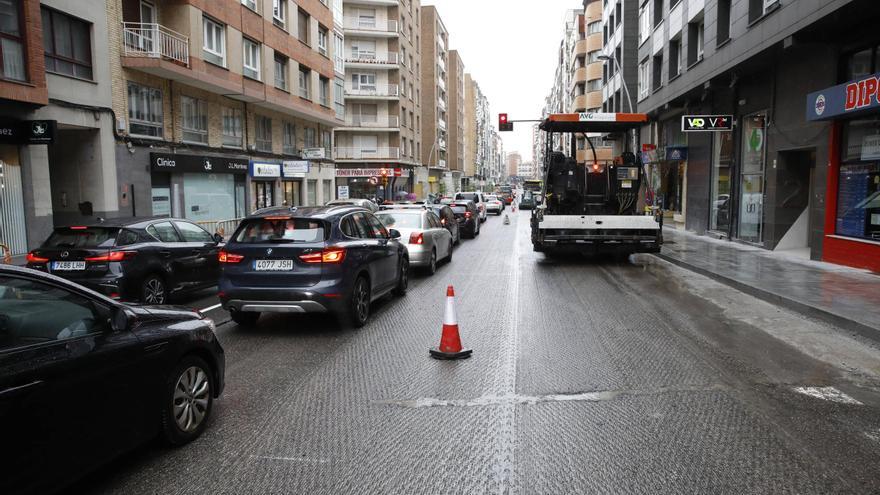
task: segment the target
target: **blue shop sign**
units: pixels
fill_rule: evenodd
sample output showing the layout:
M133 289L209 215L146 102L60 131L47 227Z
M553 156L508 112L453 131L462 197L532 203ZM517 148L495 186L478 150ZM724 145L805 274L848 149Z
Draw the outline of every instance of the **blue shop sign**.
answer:
M880 110L880 73L864 77L819 91L811 93L807 96L807 121L831 120L842 116L859 115L873 111Z
M688 158L688 147L666 147L666 161L686 161Z

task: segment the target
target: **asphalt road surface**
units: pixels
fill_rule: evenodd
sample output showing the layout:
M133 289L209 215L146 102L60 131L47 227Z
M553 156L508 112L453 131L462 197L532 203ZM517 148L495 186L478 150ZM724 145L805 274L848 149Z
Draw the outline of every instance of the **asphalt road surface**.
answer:
M71 489L75 492L193 494L300 493L304 494L423 493L880 493L880 350L864 342L642 254L623 261L572 258L554 261L530 250L527 212L519 212L508 226L491 217L476 240L465 240L434 277L414 276L408 296L377 303L371 323L360 331L343 329L324 317L267 317L253 330L238 329L209 293L184 303L207 311L218 323L218 335L227 352L227 388L202 439L180 449L149 444L98 471ZM472 359L455 362L434 361L426 351L439 341L446 286L455 285L458 318L465 346L475 349Z

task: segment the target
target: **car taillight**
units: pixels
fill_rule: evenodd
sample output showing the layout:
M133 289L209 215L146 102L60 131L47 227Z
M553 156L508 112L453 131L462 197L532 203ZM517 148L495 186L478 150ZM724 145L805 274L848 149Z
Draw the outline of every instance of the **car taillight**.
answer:
M424 241L423 233L412 233L409 240L409 244L423 245Z
M465 218L468 219L472 217L472 213L470 211L466 211L468 212L465 212Z
M33 263L38 264L47 263L50 259L38 256L32 252L29 252L26 257L26 261L29 263Z
M442 219L441 220L441 225L445 226L447 224L447 220L448 219L444 218Z
M309 264L325 263L330 264L338 264L343 262L345 258L345 248L329 248L324 250L302 255L299 257L302 262Z
M218 255L218 261L221 263L237 263L241 262L244 258L244 256L239 254L230 253L224 250L221 250Z
M104 255L89 257L85 258L85 261L94 262L116 262L120 261L133 259L136 255L136 251L112 251Z

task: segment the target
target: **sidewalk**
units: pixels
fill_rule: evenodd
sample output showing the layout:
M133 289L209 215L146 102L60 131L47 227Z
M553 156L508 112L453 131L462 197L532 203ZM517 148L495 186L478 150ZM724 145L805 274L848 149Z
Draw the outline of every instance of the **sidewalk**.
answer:
M808 315L857 333L876 341L880 341L880 275L843 266L803 259L742 244L670 229L664 229L664 245L659 256L663 259L711 278L762 299Z

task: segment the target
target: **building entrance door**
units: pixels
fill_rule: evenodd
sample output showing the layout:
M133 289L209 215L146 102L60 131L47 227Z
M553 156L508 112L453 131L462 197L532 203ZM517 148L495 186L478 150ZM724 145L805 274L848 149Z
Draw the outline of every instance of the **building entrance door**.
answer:
M12 256L27 253L27 245L21 177L21 168L18 163L18 153L16 147L6 146L0 146L0 148L4 148L0 154L0 243L8 247ZM1 260L5 253L0 253Z
M775 227L779 241L774 250L797 250L808 257L810 245L810 209L812 185L812 177L816 160L816 153L814 149L804 150L783 151L778 154L778 167L776 193L777 198L774 215L775 219Z

